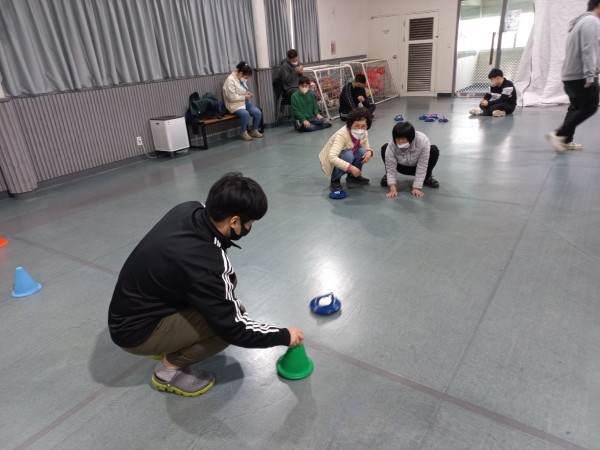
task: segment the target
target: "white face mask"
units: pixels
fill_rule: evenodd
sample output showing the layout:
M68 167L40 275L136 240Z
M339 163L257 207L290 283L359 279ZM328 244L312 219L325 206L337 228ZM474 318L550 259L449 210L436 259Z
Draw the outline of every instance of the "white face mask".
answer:
M249 78L241 78L241 79L240 81L245 84L247 83L248 79Z
M355 139L362 140L366 138L368 133L367 132L366 130L354 129L352 129L351 132L352 135Z
M307 87L303 87L299 89L302 94L306 94L309 90L309 88Z
M402 144L396 144L399 149L405 149L409 148L410 144L411 143L404 143Z
M292 66L297 66L298 64L298 62L292 62L292 64L291 62Z

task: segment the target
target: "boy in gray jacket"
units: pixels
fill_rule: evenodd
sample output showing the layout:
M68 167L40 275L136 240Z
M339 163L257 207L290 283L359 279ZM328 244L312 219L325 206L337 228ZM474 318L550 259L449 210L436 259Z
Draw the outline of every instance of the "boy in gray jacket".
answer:
M546 136L557 152L563 152L571 150L582 150L583 146L574 142L573 139L576 127L593 115L598 110L600 88L598 82L598 73L600 73L600 0L588 0L588 11L571 21L566 43L566 54L562 70L562 78L565 91L569 97L570 105L563 123L556 131Z
M392 140L381 147L381 155L385 165L386 172L381 181L381 185L390 189L385 197L392 198L397 197L397 173L416 176L410 193L415 196L422 197L426 194L421 190L423 185L433 188L439 188L439 182L432 175L432 171L436 164L439 156L439 150L436 145L431 145L427 136L423 133L415 130L409 122L398 122L392 130Z

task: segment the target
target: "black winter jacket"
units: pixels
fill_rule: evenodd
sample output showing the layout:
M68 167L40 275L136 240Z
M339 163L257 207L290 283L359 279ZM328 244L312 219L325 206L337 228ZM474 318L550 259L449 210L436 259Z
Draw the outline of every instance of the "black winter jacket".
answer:
M244 308L235 295L236 276L225 249L236 245L220 233L210 221L201 202L191 201L176 206L159 221L140 242L126 261L120 273L109 308L108 323L112 339L119 346L129 348L141 345L148 339L162 318L189 307L197 309L207 320L217 335L230 344L252 348L264 348L279 345L290 345L290 335L288 330L257 322L249 318Z

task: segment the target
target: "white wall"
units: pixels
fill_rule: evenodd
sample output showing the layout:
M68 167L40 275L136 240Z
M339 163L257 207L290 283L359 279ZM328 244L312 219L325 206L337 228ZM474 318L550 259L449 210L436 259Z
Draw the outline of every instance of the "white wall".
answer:
M344 48L345 56L368 53L369 26L371 17L396 14L403 18L404 14L438 10L438 28L437 61L435 80L435 93L451 93L455 58L455 46L458 8L458 0L370 0L366 2L331 0L319 1L319 12L322 58L326 59L329 54L329 46L330 36L338 35L338 49L345 38L347 42ZM348 23L331 20L335 17L340 19L349 16ZM404 61L403 48L398 48L400 61ZM331 7L335 7L335 15L331 13ZM404 28L399 35L404 36Z
M319 30L321 59L325 60L367 54L369 46L369 21L371 14L370 9L364 1L352 0L318 0ZM336 54L332 56L331 49L331 41L336 41Z

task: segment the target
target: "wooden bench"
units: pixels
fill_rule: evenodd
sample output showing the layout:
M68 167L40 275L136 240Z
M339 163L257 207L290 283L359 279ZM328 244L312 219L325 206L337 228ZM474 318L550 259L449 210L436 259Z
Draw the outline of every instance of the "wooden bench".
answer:
M200 120L197 122L200 127L200 132L203 142L203 146L191 145L195 135L192 130L192 125L188 123L188 135L190 146L190 148L200 148L205 150L208 149L207 133L206 128L208 126L237 119L239 119L237 115L231 114L225 114L222 118L218 119L210 119Z

